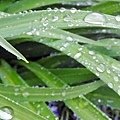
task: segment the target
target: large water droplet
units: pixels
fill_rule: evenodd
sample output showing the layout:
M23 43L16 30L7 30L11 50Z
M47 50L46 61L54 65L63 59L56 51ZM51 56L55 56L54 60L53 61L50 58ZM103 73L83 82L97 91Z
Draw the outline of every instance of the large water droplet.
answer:
M60 7L60 12L64 12L66 9L62 7L61 9Z
M0 119L3 120L9 120L13 118L14 112L12 108L7 106L3 106L5 107L1 107L0 110Z
M104 15L97 13L92 12L92 13L87 14L84 19L85 22L93 24L104 25L102 24L106 23L106 19Z
M104 72L105 70L105 68L103 64L101 64L97 66L96 69L100 72Z
M90 56L91 55L94 55L94 51L89 51Z
M116 21L120 22L118 21L120 21L120 15L118 15L115 17Z
M78 59L81 55L81 53L77 53L76 55L75 53L74 59Z
M108 86L111 88L113 88L113 83L109 82L111 83L108 83Z
M66 39L69 41L73 41L73 38L70 36L69 35Z
M74 13L78 10L75 8L71 8L70 12L71 10L71 13Z

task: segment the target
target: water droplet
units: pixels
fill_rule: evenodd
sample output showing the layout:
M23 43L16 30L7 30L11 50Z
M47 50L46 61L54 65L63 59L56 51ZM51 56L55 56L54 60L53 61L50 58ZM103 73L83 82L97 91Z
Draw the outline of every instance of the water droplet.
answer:
M101 64L97 66L96 69L100 72L104 72L105 70L105 68L103 64Z
M39 31L36 31L35 33L38 37L40 35Z
M28 97L29 95L29 93L28 92L24 92L22 95L24 96L22 97Z
M101 103L101 99L98 99L98 102Z
M77 50L81 51L83 48L82 47Z
M120 96L120 90L119 88L118 93Z
M66 9L62 7L61 9L60 7L60 12L64 12Z
M90 56L91 55L94 55L94 51L89 51Z
M66 92L62 92L62 96L65 97L66 96Z
M37 113L37 115L40 115L40 110L38 110Z
M114 76L113 80L114 79L117 83L119 80L118 76Z
M111 73L109 69L106 70L106 71L109 75Z
M58 16L53 16L53 17L52 21L55 22L58 20Z
M120 15L118 15L115 17L116 21L120 22L118 21L120 21Z
M108 83L108 86L111 88L113 88L113 83L109 82L111 83Z
M81 56L81 53L76 53L78 54L75 54L74 58L77 59Z
M78 10L75 8L71 8L70 12L71 10L71 13L74 13Z
M69 35L66 39L69 41L73 41L73 38L70 36Z
M69 43L66 43L62 46L67 47L69 46Z
M47 115L46 118L50 118L50 115Z
M13 118L14 112L12 108L7 106L3 106L5 107L1 107L0 110L0 119L3 120L9 120Z
M65 22L71 21L72 19L71 15L67 14L66 14L63 19Z
M97 13L92 12L92 13L87 14L85 18L84 19L85 22L93 24L104 25L102 24L106 23L106 19L104 15Z
M93 59L96 59L96 56L93 56Z
M62 47L61 46L60 51L64 51L65 49L66 48Z

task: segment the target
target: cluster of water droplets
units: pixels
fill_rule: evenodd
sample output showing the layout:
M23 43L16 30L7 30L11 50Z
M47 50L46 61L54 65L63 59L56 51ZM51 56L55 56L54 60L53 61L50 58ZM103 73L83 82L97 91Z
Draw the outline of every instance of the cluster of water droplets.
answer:
M13 118L14 114L14 112L12 108L8 106L4 106L0 108L0 119L3 120L11 120Z

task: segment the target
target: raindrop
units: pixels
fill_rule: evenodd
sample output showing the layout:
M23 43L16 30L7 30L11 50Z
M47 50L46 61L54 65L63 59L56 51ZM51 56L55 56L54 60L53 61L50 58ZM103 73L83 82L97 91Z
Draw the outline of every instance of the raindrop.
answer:
M29 32L25 33L28 35L32 35L33 33L31 31Z
M84 19L85 22L93 24L104 25L102 24L106 23L106 19L104 15L97 13L92 12L92 13L87 14Z
M77 50L81 51L83 48L82 47Z
M40 110L38 110L37 113L37 115L40 115Z
M114 79L117 83L119 80L118 76L114 76L113 80Z
M65 49L66 48L62 47L61 46L60 51L64 51Z
M17 92L19 91L19 88L15 88L14 91Z
M62 96L65 97L66 96L66 92L64 92L66 91L62 92Z
M51 95L51 96L55 96L55 95L54 91Z
M94 51L89 51L90 56L91 55L94 55Z
M46 118L50 118L50 115L49 115L47 116L46 117Z
M69 35L66 39L69 41L73 41L73 38L70 36Z
M118 21L120 21L120 15L118 15L115 17L116 21L120 22Z
M111 73L109 69L106 70L106 71L109 75Z
M98 102L101 103L101 99L98 99Z
M24 96L22 97L28 97L29 95L29 93L28 92L24 92L22 95Z
M69 43L66 43L62 46L66 47L69 46Z
M62 7L61 9L60 7L60 12L64 12L66 9Z
M58 12L59 9L58 8L54 8L54 12Z
M9 120L13 118L14 112L12 108L7 106L3 106L5 107L1 107L0 110L0 119L3 120Z
M58 16L53 16L53 17L52 21L55 22L58 20Z
M108 86L111 88L113 88L113 83L109 82L111 83L108 83Z
M76 55L75 53L74 59L78 59L81 55L81 53L77 53Z
M74 13L78 10L75 8L71 8L70 12L71 10L71 13Z
M104 72L105 70L105 68L103 64L101 64L97 66L96 69L100 72Z
M36 31L35 35L36 34L38 37L40 35L39 31Z
M73 20L72 19L71 15L67 14L65 15L63 20L66 22Z
M120 96L120 90L119 88L118 93Z
M93 59L96 59L96 56L93 56Z

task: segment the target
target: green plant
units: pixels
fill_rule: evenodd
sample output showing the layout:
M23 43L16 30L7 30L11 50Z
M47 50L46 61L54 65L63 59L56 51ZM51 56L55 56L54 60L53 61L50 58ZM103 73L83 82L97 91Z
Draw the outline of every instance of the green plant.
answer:
M53 101L63 101L68 108L80 118L84 120L109 120L111 119L96 107L96 105L108 105L119 110L120 108L119 98L120 94L120 64L119 60L120 52L120 15L119 17L120 9L120 0L92 0L89 2L85 0L73 1L75 0L65 0L61 4L60 0L43 1L37 0L31 1L33 0L9 1L0 1L0 2L0 23L0 45L10 52L17 56L20 59L24 60L25 62L13 59L6 61L1 58L0 73L1 82L0 87L0 119L4 119L33 120L31 119L40 120L58 120L57 116L48 108L46 102ZM24 56L11 46L7 41L8 41L13 45L21 45L21 51L24 55ZM6 109L10 112L11 113L6 113ZM72 6L77 8L69 8ZM28 62L25 57L30 61ZM49 4L50 8L47 8ZM115 9L111 9L112 6ZM35 11L30 9L36 9ZM58 8L55 7L57 4Z

